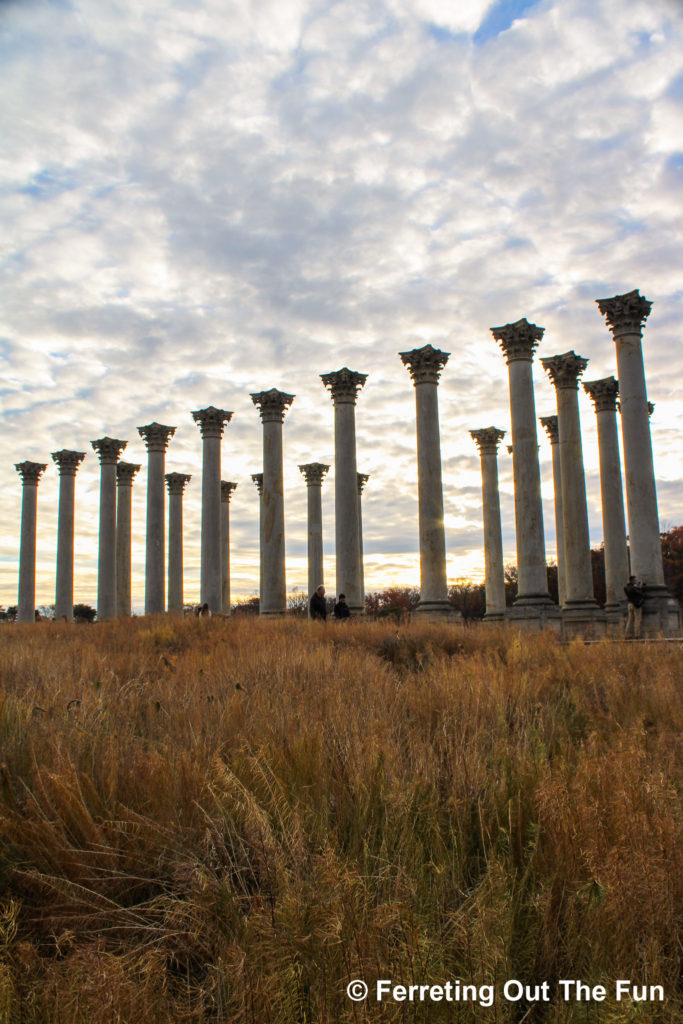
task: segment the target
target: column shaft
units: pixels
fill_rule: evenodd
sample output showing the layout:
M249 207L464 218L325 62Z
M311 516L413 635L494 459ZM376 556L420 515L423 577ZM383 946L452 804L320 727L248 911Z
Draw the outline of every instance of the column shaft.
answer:
M220 437L204 436L203 441L202 487L201 543L200 603L207 603L213 613L221 610L220 508L221 444Z
M26 623L34 621L35 617L36 538L37 522L37 483L27 483L23 485L22 496L20 564L17 621Z
M479 447L481 457L485 568L486 620L500 621L504 620L506 609L504 568L497 459L498 444L505 432L492 427L481 430L469 432Z
M60 478L58 512L58 533L55 604L55 618L58 622L63 620L72 621L73 615L74 543L75 490L75 475L63 474Z
M362 614L363 608L360 580L360 543L357 498L357 481L355 403L337 400L335 404L335 536L336 558L336 585L337 595L344 593L352 614Z
M547 590L547 573L536 425L532 370L531 361L516 360L509 363L512 446L518 573L518 592L517 603L550 599Z
M183 588L183 495L185 486L191 479L190 475L175 472L166 474L165 478L169 495L168 562L168 611L176 613L182 612L184 601Z
M261 615L280 615L286 612L284 501L282 423L268 420L263 422L263 492L262 496L263 512L263 594Z
M122 617L129 617L132 613L132 588L131 584L132 566L131 552L132 544L132 481L119 479L117 489L116 528L116 615Z

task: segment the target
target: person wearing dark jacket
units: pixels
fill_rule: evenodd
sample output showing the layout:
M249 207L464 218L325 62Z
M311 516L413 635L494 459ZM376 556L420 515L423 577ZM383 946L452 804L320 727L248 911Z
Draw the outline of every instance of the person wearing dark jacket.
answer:
M351 614L344 594L340 592L338 601L335 605L334 610L334 616L336 620L341 620L350 618Z
M321 584L312 596L310 602L310 616L312 620L318 620L325 621L327 616L327 607L325 597L325 588Z
M642 608L645 602L645 584L641 583L632 575L624 589L628 604L628 612L624 635L628 638L631 634L634 639L640 638L641 633L642 615Z

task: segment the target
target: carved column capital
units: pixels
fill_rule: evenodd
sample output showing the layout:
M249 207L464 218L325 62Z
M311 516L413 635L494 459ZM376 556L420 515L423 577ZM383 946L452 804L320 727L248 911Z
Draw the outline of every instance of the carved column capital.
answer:
M541 424L545 429L552 445L559 443L559 430L558 415L552 415L545 417L541 417L540 421Z
M493 427L474 430L470 430L470 434L477 445L481 454L497 454L499 443L505 435L506 431Z
M364 385L368 375L344 368L337 371L319 375L325 387L329 389L332 399L334 403L350 403L355 405L358 392Z
M174 472L165 474L165 478L169 495L181 494L182 495L187 484L191 479L191 475L177 472Z
M263 473L259 473L250 475L258 491L259 495L262 495L263 487Z
M559 355L542 359L541 364L548 374L554 386L558 389L569 389L578 390L578 380L588 364L588 360L577 355L572 351Z
M438 384L442 368L446 365L450 354L434 348L429 344L421 348L399 353L400 358L409 371L414 385L425 383Z
M85 453L68 450L61 450L50 454L52 458L58 467L60 476L75 476L80 464L85 457Z
M135 476L139 471L142 465L119 461L116 467L116 476L117 486L122 487L126 486L131 487Z
M616 411L618 394L618 382L614 376L594 381L586 382L582 384L584 390L593 401L596 413L602 411Z
M544 328L528 322L527 318L523 318L514 323L490 329L495 340L499 342L508 363L519 360L532 361L534 352L544 335Z
M212 437L220 439L223 434L225 424L231 421L233 413L213 406L210 406L203 409L192 412L193 419L199 426L202 438Z
M20 475L22 480L22 485L37 485L42 474L47 469L47 464L41 464L30 461L24 461L15 465L15 468Z
M329 465L318 463L312 463L298 466L300 471L305 478L308 487L315 486L321 486L323 478L329 470Z
M365 485L369 478L369 474L358 473L357 474L357 482L358 496L362 495Z
M235 482L225 481L221 481L220 487L221 491L221 501L224 503L230 503L232 492L237 488L238 484Z
M652 307L652 303L642 296L637 289L628 293L601 300L596 300L599 310L605 317L609 328L615 338L625 334L637 334L642 335L642 329Z
M119 460L121 452L126 448L128 442L106 436L91 442L93 449L97 452L99 459L101 465L110 464L116 464Z
M253 404L259 408L262 423L269 422L277 422L282 423L288 406L293 402L295 396L272 388L271 390L251 394Z
M166 452L169 440L175 433L176 427L166 426L156 422L156 421L144 426L138 427L138 432L144 441L148 452L157 451Z

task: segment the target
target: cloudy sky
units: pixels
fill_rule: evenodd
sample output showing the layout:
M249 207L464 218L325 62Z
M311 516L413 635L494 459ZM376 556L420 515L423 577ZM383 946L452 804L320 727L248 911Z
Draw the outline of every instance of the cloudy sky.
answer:
M333 406L318 376L346 365L369 375L357 405L358 469L370 474L363 507L367 589L419 581L414 390L397 352L428 343L452 353L439 387L449 578L483 575L479 457L468 430L492 424L509 431L507 367L488 329L524 316L547 329L538 356L573 350L590 359L586 380L615 373L614 344L593 300L637 288L654 303L644 342L661 522L666 528L683 522L683 351L680 340L683 315L683 5L677 0L70 0L0 0L0 601L16 603L22 486L13 464L25 459L50 463L38 489L38 603L53 602L58 475L49 453L66 447L88 452L77 478L76 599L95 603L99 465L89 442L106 434L129 441L123 458L143 465L134 488L134 603L144 601L145 450L136 428L153 420L178 426L167 453L167 469L193 474L185 496L187 599L198 598L201 440L190 411L213 403L234 412L222 443L222 477L239 483L231 504L233 594L249 597L258 587L258 496L249 474L261 470L262 427L249 393L275 387L297 395L284 422L287 588L306 588L306 487L296 466L309 461L333 462ZM602 539L593 408L580 393L592 543ZM503 445L499 461L506 561L515 562L511 461ZM550 453L546 436L539 436L548 556L555 551ZM334 590L333 468L323 488L327 584ZM537 414L555 412L555 393L537 361L534 365Z

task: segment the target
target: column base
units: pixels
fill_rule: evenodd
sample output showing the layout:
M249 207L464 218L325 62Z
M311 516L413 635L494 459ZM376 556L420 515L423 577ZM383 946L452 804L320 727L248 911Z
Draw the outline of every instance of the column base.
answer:
M562 609L563 634L565 639L597 639L605 635L606 629L606 618L605 611L599 607L595 601L567 601Z
M485 622L498 623L502 623L506 620L506 615L505 611L493 611L491 612L486 612L483 621Z
M604 610L606 621L606 631L608 635L618 636L623 633L627 616L626 602L613 602L605 604Z
M560 609L546 593L542 595L526 595L517 599L513 605L506 609L506 620L522 629L530 631L541 631L550 630L559 634L562 632L562 614Z
M463 620L461 612L453 607L447 600L437 600L420 602L415 609L415 615L424 621L430 619L436 621L462 622Z
M259 617L280 618L286 616L286 609L278 610L268 609L264 609L259 611Z
M641 635L644 637L662 635L668 638L681 638L681 608L665 586L648 586L645 593L645 603L643 607L642 626Z

